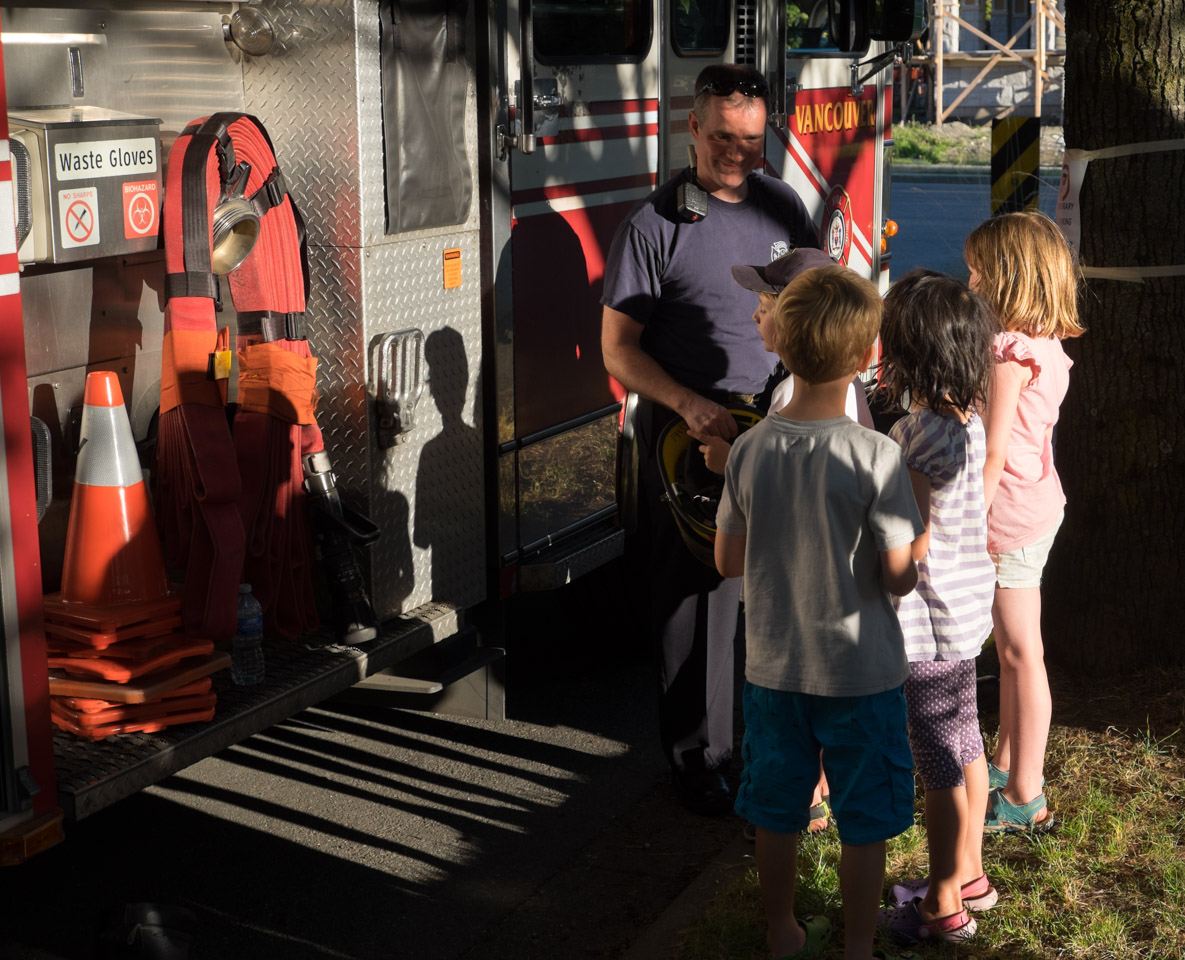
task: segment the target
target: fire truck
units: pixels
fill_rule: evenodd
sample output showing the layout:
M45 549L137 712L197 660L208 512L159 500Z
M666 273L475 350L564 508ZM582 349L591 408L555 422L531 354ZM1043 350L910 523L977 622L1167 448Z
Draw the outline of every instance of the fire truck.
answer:
M503 0L483 8L460 0L261 0L253 3L79 0L50 6L9 5L0 10L8 137L0 168L11 167L12 203L0 184L0 230L17 230L17 249L0 253L0 394L6 443L0 454L0 589L0 862L16 863L60 840L67 825L318 702L353 687L495 718L503 716L498 608L513 593L558 588L623 553L617 459L625 395L601 365L599 303L606 255L616 226L633 206L686 163L694 78L709 63L753 64L771 83L764 173L791 182L806 203L832 256L887 288L890 119L885 68L922 29L922 3L754 0ZM160 226L169 149L193 121L223 111L250 114L266 128L287 188L304 215L309 272L305 329L317 366L318 418L341 498L378 533L359 556L380 632L366 644L341 644L331 622L294 642L267 642L267 680L248 689L217 677L218 705L213 721L87 742L51 726L42 599L60 584L86 374L99 370L117 374L146 473L159 420L166 285ZM219 324L236 327L234 303L220 296Z

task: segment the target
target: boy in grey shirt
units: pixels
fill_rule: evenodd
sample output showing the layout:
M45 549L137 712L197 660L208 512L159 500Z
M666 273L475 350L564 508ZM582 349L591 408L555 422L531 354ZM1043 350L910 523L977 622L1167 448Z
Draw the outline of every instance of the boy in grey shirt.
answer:
M717 516L716 564L723 577L744 576L746 617L745 767L735 812L757 826L756 857L768 925L767 942L773 957L819 950L830 936L827 918L796 919L793 906L797 864L797 834L804 828L821 752L843 850L840 870L847 958L870 958L883 879L886 840L912 826L914 789L902 685L908 676L903 636L888 595L909 594L918 579L910 546L924 531L900 448L893 441L851 421L843 412L851 377L870 363L882 311L876 286L841 267L823 267L802 273L779 296L775 317L777 352L798 383L791 401L737 439L727 461L724 492Z

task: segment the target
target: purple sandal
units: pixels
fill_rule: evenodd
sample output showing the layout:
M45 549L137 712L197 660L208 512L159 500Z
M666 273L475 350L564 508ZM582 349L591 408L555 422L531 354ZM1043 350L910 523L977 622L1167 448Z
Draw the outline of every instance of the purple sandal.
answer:
M976 934L977 924L965 908L952 915L928 921L923 918L918 907L920 898L898 907L881 909L878 916L878 926L898 939L908 943L929 941L960 942L970 940Z
M997 904L999 896L985 873L974 880L962 885L960 892L964 907L971 912L984 912ZM928 892L930 878L920 878L893 885L889 894L890 903L895 907L901 907L916 899L924 899Z

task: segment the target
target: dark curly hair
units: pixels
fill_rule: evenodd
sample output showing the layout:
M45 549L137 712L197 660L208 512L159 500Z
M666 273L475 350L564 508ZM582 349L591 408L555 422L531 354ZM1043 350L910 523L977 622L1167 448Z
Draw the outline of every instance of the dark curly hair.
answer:
M991 346L994 335L1001 330L1001 323L991 308L962 281L934 271L916 268L897 281L886 295L881 332L880 389L892 405L899 404L903 396L934 410L952 409L965 413L978 401L984 401L993 361Z

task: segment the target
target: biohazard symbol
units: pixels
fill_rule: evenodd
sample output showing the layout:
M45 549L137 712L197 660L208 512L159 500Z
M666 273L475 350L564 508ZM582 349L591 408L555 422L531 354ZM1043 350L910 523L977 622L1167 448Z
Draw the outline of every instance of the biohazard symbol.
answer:
M154 235L158 228L160 215L158 184L154 181L141 181L139 182L127 182L122 185L124 237L131 240L139 240Z
M66 230L70 238L78 244L85 244L93 232L95 224L95 218L94 213L89 204L81 200L75 200L66 210Z
M130 201L127 212L128 224L131 230L138 235L145 235L155 225L156 213L155 204L151 196L145 193L139 193Z

